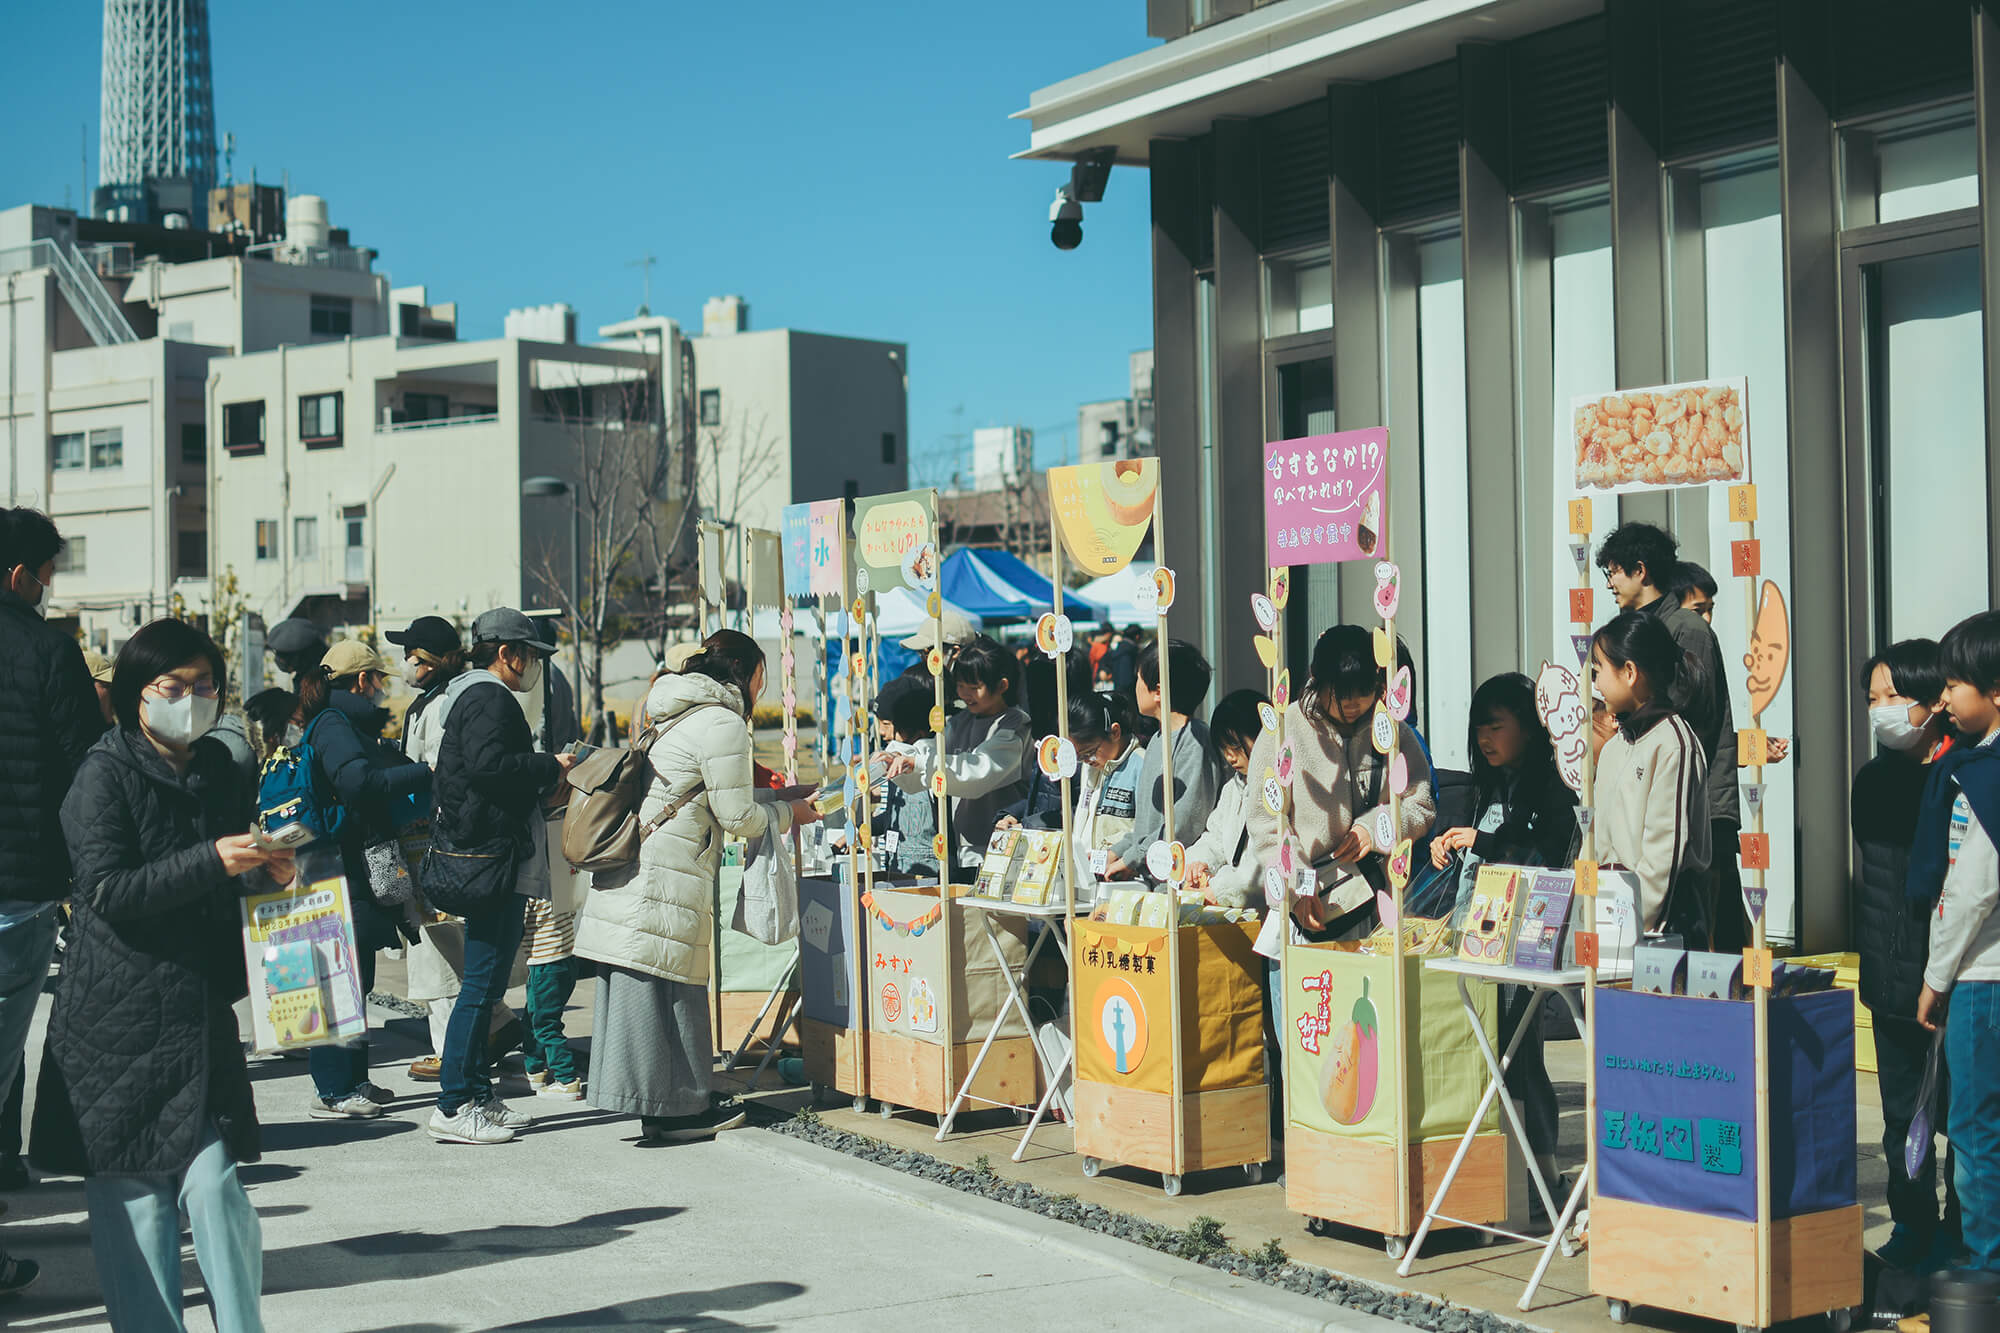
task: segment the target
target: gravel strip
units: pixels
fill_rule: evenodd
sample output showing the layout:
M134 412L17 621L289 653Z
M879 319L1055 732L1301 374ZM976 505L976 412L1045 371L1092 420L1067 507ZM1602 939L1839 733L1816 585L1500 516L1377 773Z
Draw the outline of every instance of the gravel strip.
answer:
M409 1000L403 997L381 992L370 992L366 999L368 1003L393 1012L404 1017L425 1017L430 1011L425 1004Z
M1375 1285L1291 1261L1276 1237L1250 1253L1233 1248L1216 1219L1201 1215L1182 1231L1080 1200L1076 1195L1050 1195L1028 1184L1003 1177L988 1167L962 1168L923 1153L899 1149L872 1138L832 1128L809 1110L763 1128L956 1189L1144 1246L1238 1276L1437 1333L1537 1333L1534 1327L1497 1315Z

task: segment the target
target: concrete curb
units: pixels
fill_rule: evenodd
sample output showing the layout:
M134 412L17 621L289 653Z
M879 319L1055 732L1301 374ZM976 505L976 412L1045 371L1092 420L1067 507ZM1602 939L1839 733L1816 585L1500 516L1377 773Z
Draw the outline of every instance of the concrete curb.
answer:
M1246 1279L1019 1208L965 1192L772 1131L745 1129L716 1136L720 1145L861 1186L927 1210L969 1220L1032 1244L1077 1257L1212 1305L1265 1326L1319 1333L1408 1333L1408 1325Z

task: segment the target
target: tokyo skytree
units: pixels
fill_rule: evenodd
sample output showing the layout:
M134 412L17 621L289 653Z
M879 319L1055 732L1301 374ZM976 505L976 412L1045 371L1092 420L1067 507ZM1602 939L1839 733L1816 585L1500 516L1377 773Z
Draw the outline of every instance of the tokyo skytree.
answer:
M105 0L103 27L99 212L106 203L130 205L147 214L165 207L183 207L203 218L217 171L207 0ZM186 185L155 192L152 182L177 177Z

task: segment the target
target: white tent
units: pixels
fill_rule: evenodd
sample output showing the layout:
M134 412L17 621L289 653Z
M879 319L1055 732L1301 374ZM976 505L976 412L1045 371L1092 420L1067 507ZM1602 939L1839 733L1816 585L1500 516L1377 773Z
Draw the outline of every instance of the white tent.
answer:
M1077 592L1085 600L1103 605L1113 624L1119 626L1152 621L1156 613L1150 610L1142 610L1134 601L1138 588L1152 581L1154 570L1153 564L1134 562L1118 572L1083 585Z
M876 616L879 632L884 639L900 639L914 634L930 620L924 597L906 588L899 587L877 594ZM828 634L834 636L844 636L848 631L848 616L843 612L828 617ZM983 628L983 619L946 601L947 608L966 616L976 631ZM802 629L812 623L810 611L795 612L795 624Z

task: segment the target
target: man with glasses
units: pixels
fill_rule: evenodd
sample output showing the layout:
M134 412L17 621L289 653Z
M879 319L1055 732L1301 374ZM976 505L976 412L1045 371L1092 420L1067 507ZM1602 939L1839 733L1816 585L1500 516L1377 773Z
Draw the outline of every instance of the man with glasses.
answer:
M0 1102L6 1102L23 1070L26 1039L56 945L56 904L69 895L71 875L58 813L81 759L106 729L88 667L74 638L45 622L57 558L66 544L48 516L29 509L0 510ZM0 1253L0 1293L18 1290L34 1280L39 1266ZM0 1158L0 1189L20 1189L30 1182L17 1151Z

